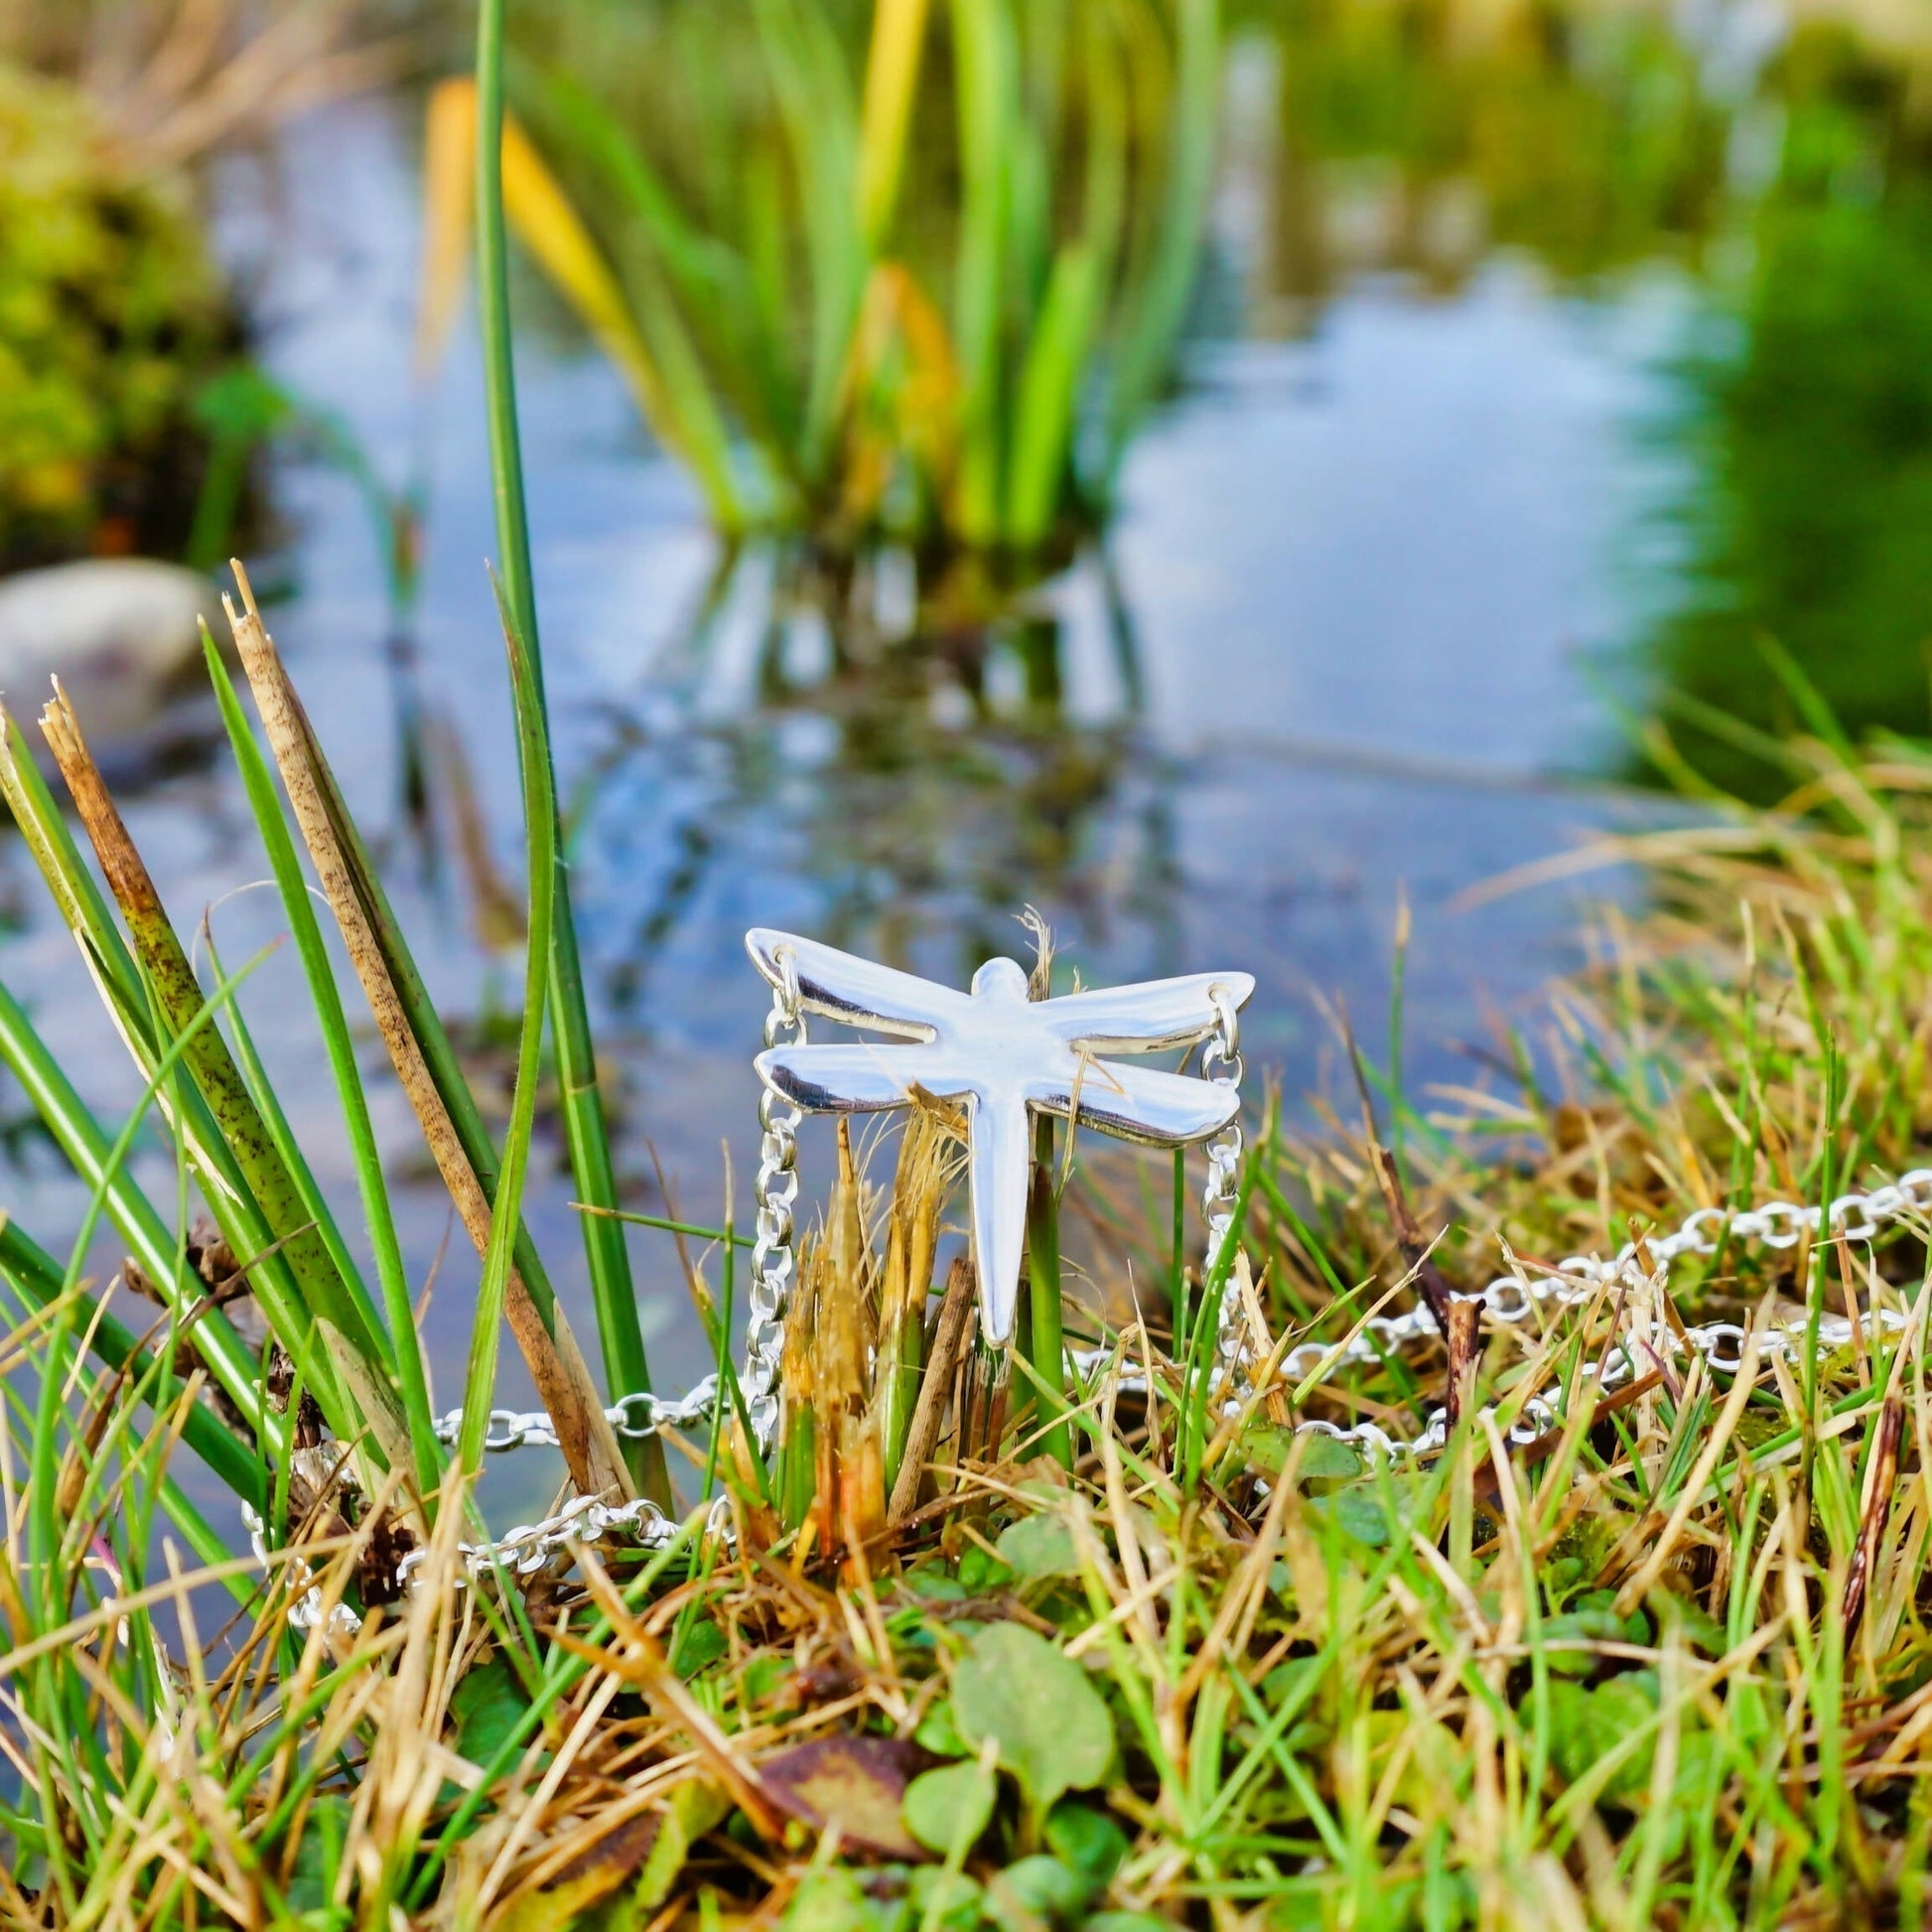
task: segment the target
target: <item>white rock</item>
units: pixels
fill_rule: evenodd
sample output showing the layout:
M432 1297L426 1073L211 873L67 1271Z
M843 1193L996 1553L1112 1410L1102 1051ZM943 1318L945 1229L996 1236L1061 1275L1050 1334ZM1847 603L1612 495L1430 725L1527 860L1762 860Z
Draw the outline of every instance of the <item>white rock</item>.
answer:
M102 559L22 572L0 580L0 696L29 732L58 675L72 701L90 743L97 751L144 738L170 698L178 693L201 658L199 619L219 614L218 594L207 578L180 566L144 559Z

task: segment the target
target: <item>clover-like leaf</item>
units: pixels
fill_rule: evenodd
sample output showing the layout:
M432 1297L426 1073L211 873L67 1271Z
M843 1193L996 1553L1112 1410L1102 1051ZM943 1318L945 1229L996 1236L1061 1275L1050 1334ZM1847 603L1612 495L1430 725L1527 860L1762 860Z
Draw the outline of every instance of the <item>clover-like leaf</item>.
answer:
M1043 1835L1047 1846L1061 1861L1100 1886L1110 1881L1130 1850L1126 1834L1111 1816L1071 1800L1056 1805L1046 1820Z
M977 1632L953 1676L952 1702L959 1734L971 1746L994 1738L999 1762L1018 1778L1035 1814L1043 1814L1064 1791L1101 1784L1113 1766L1115 1748L1114 1725L1107 1708L1082 1669L1043 1637L1021 1625L999 1622Z
M950 1700L942 1697L929 1708L914 1732L914 1740L920 1747L935 1756L956 1758L972 1755L972 1749L958 1731L955 1716Z
M1090 1880L1053 1857L1035 1855L1019 1860L993 1876L987 1887L987 1906L998 1925L1031 1931L1042 1925L1064 1925L1076 1922L1095 1889Z
M1062 1515L1054 1513L1041 1513L1019 1518L1002 1532L996 1545L1000 1559L1023 1581L1077 1574L1079 1567L1070 1526Z
M920 1844L941 1857L951 1854L956 1846L969 1850L991 1823L998 1779L974 1760L965 1760L931 1769L910 1780L900 1809L905 1826Z
M471 1670L456 1687L449 1703L455 1730L454 1745L459 1754L474 1764L487 1765L524 1717L530 1704L529 1695L506 1662L498 1657Z

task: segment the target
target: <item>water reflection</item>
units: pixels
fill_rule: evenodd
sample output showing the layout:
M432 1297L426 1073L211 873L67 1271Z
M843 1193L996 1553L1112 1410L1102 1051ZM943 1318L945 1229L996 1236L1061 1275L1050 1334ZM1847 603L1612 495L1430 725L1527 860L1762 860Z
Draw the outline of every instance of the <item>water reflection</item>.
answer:
M685 481L638 433L617 377L565 329L531 329L520 347L540 601L584 939L614 1069L629 1096L621 1158L630 1199L653 1200L652 1148L696 1218L723 1210L721 1137L750 1158L760 988L741 952L747 925L784 924L950 981L1025 941L1012 913L1036 899L1089 979L1120 982L1231 959L1258 971L1253 1057L1297 1096L1323 1079L1324 1035L1309 991L1344 994L1373 1052L1399 894L1417 914L1409 987L1414 1090L1470 1079L1471 1043L1575 956L1573 902L1556 895L1456 912L1464 888L1652 804L1547 779L1616 770L1619 755L1578 645L1612 654L1637 706L1665 679L1732 708L1771 703L1751 639L1773 624L1855 723L1918 721L1932 343L1926 142L1895 66L1818 60L1812 35L1733 55L1638 6L1471 9L1404 0L1283 1L1244 12L1229 76L1208 284L1193 319L1185 384L1133 450L1108 547L1037 586L928 568L889 549L837 562L784 545L715 552ZM381 834L393 893L447 1017L489 1016L509 993L518 886L513 744L483 558L494 540L473 342L455 345L425 443L409 366L417 244L414 101L346 107L290 136L278 180L230 184L232 252L259 263L275 374L345 416L382 477L419 480L373 539L368 496L339 471L291 460L280 474L295 591L273 622L357 814ZM227 768L162 780L128 811L180 919L263 871ZM133 1104L118 1051L37 900L28 931L0 936L0 967L103 1110ZM326 1075L293 984L246 1004L293 1108L333 1146ZM427 1271L446 1230L435 1188L405 1186L412 1269ZM541 1241L575 1252L567 1178L542 1173L531 1206ZM219 915L234 957L274 936L268 898L247 894ZM7 1199L43 1237L79 1209L38 1174ZM440 1358L461 1359L462 1284L441 1296ZM701 1368L703 1347L682 1328L667 1340L666 1380ZM1652 548L1639 573L1610 567L1634 531ZM352 1196L353 1173L324 1156L325 1184Z
M1667 257L1695 262L1725 190L1726 113L1708 93L1698 55L1659 8L1582 4L1474 6L1448 0L1282 0L1236 47L1233 99L1240 139L1236 182L1262 203L1248 269L1255 319L1265 330L1307 326L1312 309L1367 273L1401 273L1417 292L1443 296L1459 292L1498 250L1526 251L1548 272L1573 283Z
M1191 387L1212 387L1230 338L1319 339L1367 292L1398 291L1402 302L1479 305L1501 262L1531 263L1544 284L1612 316L1673 290L1671 325L1645 355L1658 388L1622 425L1650 476L1621 536L1627 579L1613 623L1569 622L1611 668L1622 701L1670 722L1647 756L1563 752L1555 759L1654 778L1690 765L1728 786L1759 791L1776 781L1735 729L1791 725L1792 693L1763 667L1763 640L1781 644L1849 730L1932 728L1922 657L1932 626L1932 132L1920 42L1863 41L1829 10L1765 5L1464 4L1464 0L1277 0L1241 16L1230 43L1210 272L1192 324ZM874 806L883 763L995 784L1032 840L1001 837L962 894L976 903L991 880L1062 862L1131 737L1147 686L1129 649L1120 676L1134 699L1106 738L1074 733L1047 759L1065 639L1027 579L1004 583L983 563L798 553L765 572L771 595L751 702L827 720L835 810ZM901 872L867 852L862 818L836 900L863 903L853 879L916 877L934 842L911 837ZM1032 693L1029 721L988 700L987 675ZM897 596L915 614L911 635L879 612ZM1107 578L1111 636L1127 637L1115 577ZM654 84L642 67L623 85L646 104ZM1473 569L1445 593L1485 594Z
M650 980L715 876L782 871L789 892L810 894L815 932L907 964L928 934L944 933L950 973L1018 943L1012 915L1025 896L1061 908L1096 938L1122 916L1147 926L1157 959L1175 957L1170 899L1180 883L1173 852L1172 795L1179 768L1141 741L1143 675L1125 595L1103 551L1082 559L1108 644L1111 690L1097 706L1069 702L1067 616L1049 599L951 580L926 597L915 595L912 560L890 550L833 566L801 544L729 550L706 582L693 618L648 685L627 704L605 707L612 741L581 792L582 836L600 874L654 882L627 921L592 933L607 998L627 1018L648 1016Z
M1383 758L1394 786L1458 766L1511 780L1537 771L1629 768L1570 651L1592 645L1639 711L1694 700L1771 724L1780 701L1758 667L1757 636L1779 634L1854 728L1926 723L1916 639L1932 630L1918 513L1932 406L1924 142L1899 59L1861 53L1844 29L1791 28L1764 8L1455 4L1453 0L1283 0L1246 16L1232 42L1209 280L1194 319L1186 395L1131 478L1115 548L1042 585L884 550L841 556L780 544L721 555L636 685L578 689L601 720L577 794L589 951L614 1014L655 1038L750 910L945 977L1015 943L1015 903L1040 897L1101 973L1177 970L1191 961L1192 895L1229 851L1254 931L1299 925L1303 965L1325 953L1307 925L1336 816L1308 765L1286 774L1284 747ZM1402 832L1370 857L1349 833L1338 897L1422 876L1439 905L1488 858L1547 841L1532 811L1500 824L1459 798L1433 821L1419 791L1379 821ZM1207 747L1255 750L1219 838L1203 835ZM1744 779L1723 736L1689 725L1678 740L1707 773ZM1608 595L1593 575L1614 540L1632 565ZM1376 941L1335 967L1341 977L1377 977ZM1384 416L1413 443L1376 444Z

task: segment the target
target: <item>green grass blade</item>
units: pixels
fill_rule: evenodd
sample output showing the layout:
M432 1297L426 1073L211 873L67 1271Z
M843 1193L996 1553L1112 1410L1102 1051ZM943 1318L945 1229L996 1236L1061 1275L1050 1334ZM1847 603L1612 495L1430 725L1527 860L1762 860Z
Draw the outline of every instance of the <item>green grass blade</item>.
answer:
M204 648L217 701L305 973L349 1139L414 1455L417 1479L426 1498L438 1486L442 1461L408 1279L362 1080L340 992L308 887L269 767L243 713L227 669L205 629Z
M1035 1380L1034 1403L1040 1451L1069 1469L1072 1465L1071 1436L1064 1415L1065 1364L1062 1331L1060 1251L1053 1121L1043 1114L1036 1122L1034 1171L1028 1222L1032 1356Z
M231 1004L227 1018L232 1036L232 1051L245 1088L258 1111L274 1149L289 1172L306 1214L325 1247L371 1334L381 1334L382 1317L362 1283L356 1263L270 1079L238 1001ZM206 942L210 969L218 980L223 971L219 951L209 938Z
M72 713L59 697L44 721L51 744L119 903L137 959L156 999L158 1019L174 1041L187 1041L181 1059L213 1118L219 1137L290 1271L300 1308L284 1309L282 1320L311 1319L322 1334L338 1374L350 1389L382 1459L389 1467L406 1458L406 1431L381 1336L368 1320L366 1295L350 1291L310 1215L301 1188L279 1151L217 1027L194 1025L206 999L181 941L86 749ZM354 1441L362 1432L351 1427L344 1440Z
M1100 289L1098 261L1092 249L1081 241L1064 246L1056 257L1042 310L1022 371L1015 427L1007 532L1012 547L1023 552L1035 550L1051 533L1056 513L1065 498L1082 379L1093 338Z
M478 26L479 154L477 240L487 408L506 630L513 636L512 665L525 658L533 708L526 722L519 709L519 750L525 722L536 731L535 753L545 767L544 791L551 799L552 823L540 832L555 875L544 890L546 942L543 962L554 1023L562 1105L579 1197L594 1206L617 1207L615 1173L597 1073L567 879L556 825L515 392L501 174L503 0L483 0ZM649 1388L648 1366L622 1228L603 1215L582 1216L583 1235L605 1360L607 1386L615 1397ZM660 1446L653 1441L633 1447L627 1458L636 1479L661 1496L668 1493Z
M81 1318L76 1325L86 1334L93 1352L108 1368L137 1383L147 1380L160 1365L153 1351L84 1290L68 1288L60 1265L12 1220L0 1218L0 1272L26 1306L41 1311L53 1307L65 1293L72 1296ZM263 1471L252 1449L210 1409L197 1401L184 1410L181 1434L188 1447L241 1499L260 1509L266 1503ZM206 1343L206 1314L198 1325L198 1339Z
M787 362L774 348L785 333L766 329L754 267L730 246L689 219L638 144L600 102L566 74L541 82L547 123L609 187L621 210L634 219L644 244L624 256L639 326L661 370L669 406L678 412L688 453L720 528L732 534L769 515L772 506L762 492L747 485L731 447L726 408L734 409L768 470L783 471L790 460L786 440L797 428L800 406Z
M1177 0L1178 42L1174 101L1168 121L1165 198L1153 252L1130 294L1113 375L1106 434L1106 480L1110 484L1133 435L1168 377L1196 282L1216 155L1220 105L1222 37L1219 0Z
M472 1337L457 1451L460 1468L473 1472L481 1466L491 1408L503 1309L509 1281L534 1120L548 993L556 870L556 805L536 671L514 618L499 596L515 705L529 871L526 969L515 1085Z
M480 1255L486 1249L497 1171L495 1147L325 754L252 602L244 614L229 613L243 663L292 808L387 1049L457 1209ZM563 1442L574 1478L589 1492L601 1493L614 1482L626 1493L632 1484L594 1384L527 1229L518 1230L510 1313L520 1344Z
M169 1045L106 1156L76 1229L63 1281L64 1290L76 1288L111 1186L123 1170L142 1126L177 1064L190 1057L197 1037L212 1028L220 1008L229 1004L242 981L269 955L266 948L209 993ZM42 1379L34 1421L33 1473L28 1492L29 1548L39 1568L45 1611L53 1621L66 1611L66 1598L55 1594L57 1577L66 1577L59 1527L63 1485L58 1470L60 1426L66 1415L67 1379L52 1365ZM58 1307L53 1332L57 1348L71 1339L78 1305L64 1295Z
M957 122L962 180L962 202L954 296L954 334L961 374L960 447L955 522L968 543L989 544L998 536L1002 500L1001 333L1009 202L1008 155L1017 84L1015 36L1007 0L955 0L952 9Z
M805 408L794 464L808 491L824 498L839 444L839 419L869 263L858 207L859 135L857 110L843 53L829 19L818 9L795 0L753 0L759 37L790 153L811 275L810 353Z
M109 1169L109 1140L8 990L0 985L0 1055L81 1181L102 1192L110 1218L143 1271L165 1297L176 1319L184 1318L206 1287L189 1272L178 1244L158 1212L126 1173ZM199 1346L214 1377L257 1435L277 1436L280 1422L264 1409L258 1382L259 1366L223 1314L212 1310L197 1322Z

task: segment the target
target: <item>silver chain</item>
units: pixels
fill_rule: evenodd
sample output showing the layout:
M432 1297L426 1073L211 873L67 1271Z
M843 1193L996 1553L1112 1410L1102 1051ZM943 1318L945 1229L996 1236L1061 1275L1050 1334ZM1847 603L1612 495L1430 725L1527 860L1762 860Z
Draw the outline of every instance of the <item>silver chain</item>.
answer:
M792 1241L798 1187L796 1133L803 1115L768 1088L761 1090L759 1115L761 1133L758 1215L742 1389L758 1451L768 1455L778 1433L785 1320L795 1263ZM579 1496L539 1523L519 1526L491 1543L460 1546L471 1577L506 1568L518 1575L532 1574L562 1550L621 1532L646 1548L661 1547L677 1529L658 1507L641 1499L616 1506ZM711 1420L719 1399L719 1378L713 1373L679 1399L634 1391L604 1412L620 1436L640 1441L668 1428L691 1428ZM1208 1176L1202 1200L1207 1230L1203 1283L1210 1277L1233 1228L1245 1141L1238 1115L1207 1147ZM1225 988L1211 989L1217 1027L1202 1052L1201 1076L1238 1094L1244 1070L1237 1010ZM483 1446L486 1453L560 1445L547 1413L493 1409ZM762 1030L765 1046L804 1042L806 1034L795 969L789 953L778 953L781 976ZM1242 1312L1232 1293L1224 1296L1216 1350L1221 1380L1239 1369L1245 1345ZM460 1437L464 1413L457 1409L437 1421L437 1439L451 1445ZM418 1550L402 1559L398 1576L406 1582L428 1558ZM1095 1352L1073 1354L1076 1371L1089 1372ZM314 1609L322 1598L313 1588L300 1601Z
M682 1397L668 1398L643 1391L630 1393L603 1412L620 1438L644 1441L668 1429L692 1429L711 1421L718 1401L719 1379L715 1373L706 1377ZM548 1413L491 1409L483 1449L489 1453L504 1452L528 1447L557 1448L561 1443ZM464 1413L461 1409L447 1413L434 1424L437 1441L453 1446L460 1437Z
M1232 1254L1227 1252L1233 1231L1245 1140L1238 1109L1227 1127L1206 1145L1208 1174L1202 1200L1207 1236L1201 1280L1204 1291L1218 1265L1226 1269L1216 1338L1216 1377L1224 1383L1237 1374L1246 1355L1246 1314L1231 1279ZM1227 989L1216 984L1209 995L1216 1017L1216 1031L1201 1052L1201 1077L1237 1096L1246 1067L1240 1048L1239 1013Z
M620 1534L642 1551L661 1551L676 1539L683 1527L649 1499L639 1498L612 1506L581 1495L539 1522L518 1526L489 1542L457 1544L459 1588L506 1572L520 1578L535 1574L556 1558ZM298 1590L286 1610L292 1628L310 1630L326 1623L332 1634L351 1636L361 1629L364 1618L345 1602L328 1603L321 1586L307 1580L313 1574L295 1558ZM426 1580L420 1575L435 1553L424 1547L408 1551L396 1565L397 1582L405 1593L412 1593ZM241 1511L255 1557L265 1565L270 1561L261 1517L244 1503ZM728 1496L718 1496L707 1513L705 1533L731 1539Z
M1687 1256L1710 1256L1727 1241L1749 1241L1784 1250L1829 1226L1834 1238L1867 1240L1915 1215L1932 1214L1932 1169L1916 1169L1869 1191L1841 1194L1825 1208L1776 1199L1748 1209L1700 1208L1671 1233L1626 1243L1613 1257L1569 1256L1541 1276L1508 1275L1454 1299L1480 1303L1486 1315L1511 1326L1526 1322L1539 1307L1558 1312L1615 1288L1660 1289L1675 1261ZM1601 1397L1668 1357L1699 1355L1716 1372L1734 1373L1742 1368L1747 1330L1737 1322L1719 1321L1678 1329L1657 1311L1636 1315L1599 1359L1584 1363L1581 1373ZM1371 1362L1437 1330L1428 1310L1418 1307L1392 1316L1371 1316L1342 1344L1302 1343L1285 1356L1278 1371L1281 1382L1305 1396L1331 1383L1351 1364ZM1442 1449L1449 1430L1447 1409L1437 1408L1414 1439L1397 1439L1370 1421L1347 1427L1315 1419L1301 1422L1296 1434L1320 1435L1356 1447L1376 1459L1414 1459ZM1904 1311L1879 1307L1860 1320L1830 1313L1816 1316L1817 1343L1829 1351L1848 1346L1862 1327L1895 1335L1912 1317ZM1523 1402L1507 1438L1517 1446L1537 1439L1561 1422L1554 1388ZM1800 1354L1814 1325L1807 1315L1761 1329L1756 1342L1759 1363Z
M1715 1254L1726 1241L1749 1241L1784 1250L1829 1226L1832 1236L1864 1241L1914 1216L1932 1215L1932 1169L1917 1169L1872 1189L1841 1194L1825 1208L1776 1199L1748 1209L1700 1208L1669 1234L1628 1242L1611 1258L1572 1255L1535 1278L1513 1273L1453 1299L1480 1302L1486 1314L1508 1325L1524 1324L1540 1307L1558 1312L1620 1287L1659 1290L1677 1259ZM466 1582L497 1574L532 1575L559 1555L621 1533L645 1550L663 1549L681 1526L644 1497L615 1506L578 1496L552 1515L489 1542L458 1546ZM746 1391L751 1406L755 1387L769 1409L751 1408L756 1429L762 1413L775 1434L784 1305L791 1269L791 1206L796 1194L794 1119L768 1125L760 1196L777 1210L760 1216L760 1258L774 1287L759 1337L748 1336ZM1747 1329L1724 1320L1679 1329L1656 1309L1628 1319L1624 1333L1579 1372L1600 1398L1667 1357L1698 1355L1718 1373L1737 1373L1744 1365ZM1306 1396L1334 1382L1347 1367L1381 1358L1437 1331L1433 1316L1420 1306L1396 1315L1371 1315L1342 1343L1303 1342L1281 1359L1277 1378ZM1293 1433L1338 1441L1377 1460L1413 1460L1441 1450L1449 1433L1448 1412L1438 1407L1415 1438L1397 1439L1371 1421L1345 1426L1318 1419L1303 1420ZM638 1438L709 1419L718 1397L715 1374L677 1400L633 1393L606 1413L620 1433ZM1210 1145L1206 1205L1210 1271L1231 1228L1242 1143L1238 1123ZM548 1419L540 1414L492 1410L485 1448L493 1451L557 1442ZM361 1620L344 1603L326 1609L321 1587L310 1585L290 1606L291 1625L310 1629L327 1616L332 1630L353 1632ZM1506 1437L1519 1447L1544 1435L1561 1422L1554 1388L1521 1404ZM1759 1363L1799 1353L1814 1323L1808 1315L1758 1332ZM1253 1362L1235 1317L1223 1313L1215 1378L1245 1377ZM1242 1076L1237 1034L1226 1019L1203 1063L1224 1068L1218 1077L1236 1085ZM1859 1330L1848 1316L1821 1313L1815 1320L1819 1345L1832 1351L1850 1344ZM1895 1335L1912 1319L1905 1311L1879 1307L1863 1317L1863 1326ZM1113 1359L1114 1350L1069 1351L1076 1374L1088 1380ZM409 1588L431 1553L418 1549L400 1560L397 1579ZM789 1022L778 994L766 1036L789 1025L802 1029L793 990ZM706 1533L729 1537L728 1498L712 1503ZM257 1557L268 1560L261 1522L245 1505L243 1513ZM461 1412L440 1420L439 1440L454 1441ZM1121 1387L1145 1389L1145 1378L1129 1373Z
M1613 1289L1660 1290L1675 1260L1716 1253L1725 1241L1753 1241L1780 1250L1826 1228L1847 1239L1867 1239L1910 1216L1932 1214L1932 1169L1918 1169L1866 1192L1842 1193L1825 1208L1776 1199L1748 1209L1700 1208L1671 1233L1626 1243L1611 1259L1571 1255L1540 1275L1510 1274L1454 1299L1476 1303L1496 1322L1521 1325L1540 1308L1556 1313ZM798 1109L766 1086L759 1098L760 1156L743 1389L757 1451L768 1456L779 1433L785 1321L793 1285ZM466 1581L501 1572L530 1576L559 1555L621 1533L644 1549L663 1549L681 1527L642 1497L616 1506L578 1496L550 1516L486 1543L459 1546ZM1636 1311L1622 1311L1624 1333L1580 1372L1600 1397L1669 1356L1700 1355L1715 1372L1735 1373L1743 1366L1747 1330L1731 1321L1680 1329L1663 1317L1660 1294L1638 1294ZM1341 1343L1301 1342L1281 1359L1276 1378L1305 1400L1354 1366L1380 1359L1438 1331L1429 1310L1419 1305L1395 1315L1371 1314ZM1234 1230L1245 1140L1238 1112L1206 1148L1204 1288L1224 1261ZM720 1397L715 1373L678 1399L634 1391L604 1412L618 1435L635 1441L711 1421ZM1344 1443L1379 1460L1414 1459L1441 1450L1450 1433L1447 1409L1437 1408L1414 1438L1397 1439L1371 1421L1348 1426L1308 1418L1294 1432ZM1224 1282L1212 1375L1225 1411L1239 1408L1255 1365L1240 1296ZM1226 988L1210 988L1216 1026L1201 1051L1200 1076L1238 1096L1244 1071L1237 1008ZM1836 1350L1857 1333L1848 1316L1822 1315L1784 1322L1757 1334L1759 1362L1796 1353L1814 1327L1821 1346ZM804 1043L806 1033L795 964L783 949L762 1035L766 1047ZM490 1453L559 1443L545 1413L492 1409L483 1448ZM1507 1435L1517 1445L1540 1438L1561 1420L1553 1389L1521 1403ZM1114 1358L1112 1349L1068 1351L1075 1377L1088 1381ZM307 1628L323 1616L321 1590L311 1586L296 1602L290 1621ZM1910 1317L1898 1309L1877 1309L1865 1323L1895 1334ZM408 1587L431 1554L419 1549L401 1559L398 1578ZM454 1444L463 1424L460 1410L437 1423L438 1440ZM712 1506L707 1529L729 1535L722 1496ZM259 1519L245 1511L256 1552L265 1555ZM331 1623L346 1626L360 1620L339 1604ZM1129 1372L1121 1387L1146 1390L1146 1377Z
M781 1416L781 1380L785 1319L792 1292L794 1208L798 1191L796 1135L803 1114L769 1087L761 1087L759 1105L760 1139L756 1235L750 1289L743 1391L748 1421L759 1454L768 1455L777 1439ZM775 956L781 972L763 1028L763 1045L803 1044L807 1035L792 953L782 947Z

